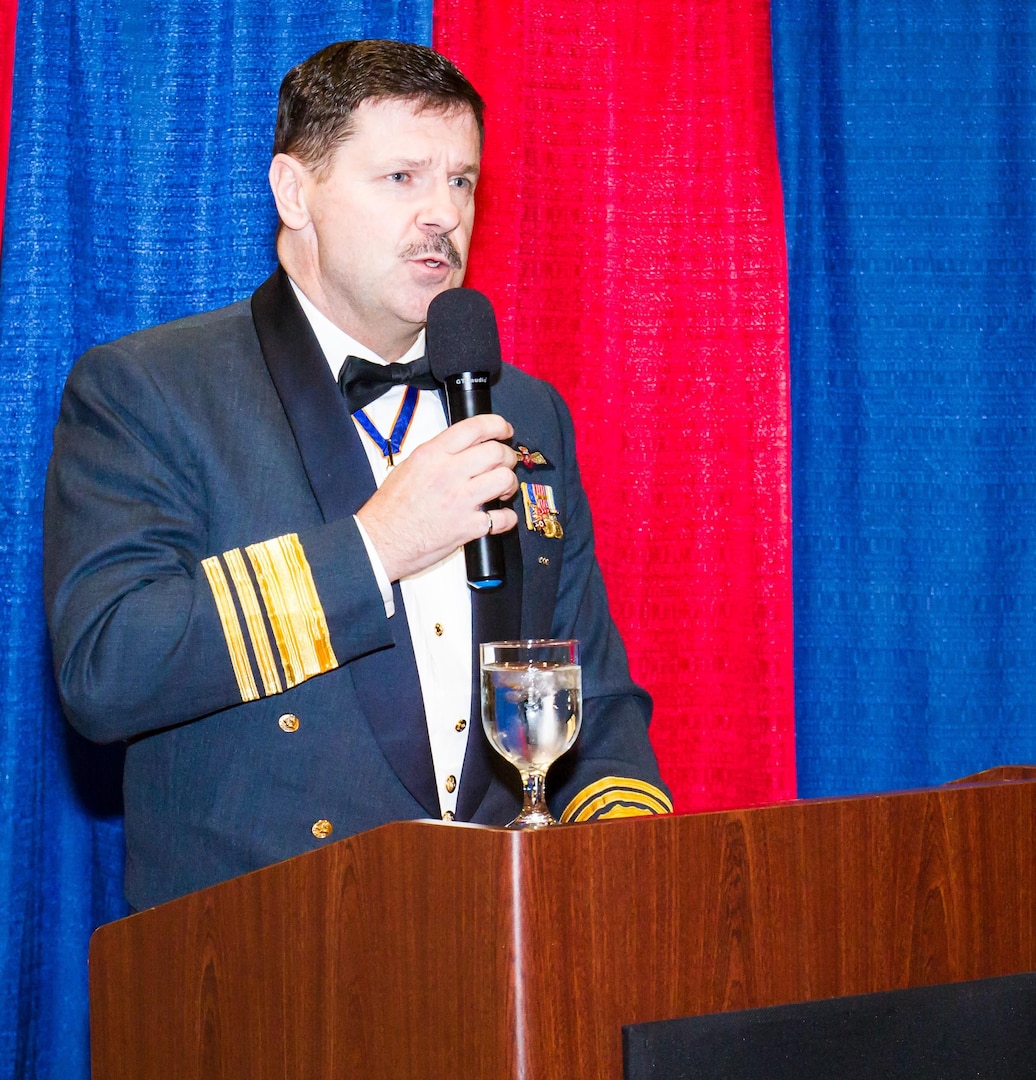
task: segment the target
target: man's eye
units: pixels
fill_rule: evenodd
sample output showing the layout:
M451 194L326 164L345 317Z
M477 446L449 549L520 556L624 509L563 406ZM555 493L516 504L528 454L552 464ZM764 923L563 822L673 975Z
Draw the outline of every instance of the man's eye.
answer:
M387 177L392 183L400 183L404 182L409 178L409 174L402 172L394 172Z
M472 182L469 177L462 176L459 176L451 178L450 183L452 186L463 189L467 189L472 186Z

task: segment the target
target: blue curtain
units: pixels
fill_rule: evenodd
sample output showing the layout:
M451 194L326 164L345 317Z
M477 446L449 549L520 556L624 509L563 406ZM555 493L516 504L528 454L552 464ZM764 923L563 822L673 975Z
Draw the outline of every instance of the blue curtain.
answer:
M1036 315L1034 307L1036 172L1036 6L1026 0L772 0L778 132L790 259L796 711L800 794L807 796L937 784L999 763L1036 761Z
M0 541L0 623L4 633L0 786L0 1076L65 1080L88 1077L86 950L92 928L123 913L119 750L89 746L66 729L55 700L40 596L42 488L61 388L72 362L87 347L138 327L247 296L272 267L275 217L265 181L279 79L290 66L330 41L364 35L430 42L432 5L424 0L223 0L111 0L21 0L18 17L11 152L0 280L0 493L4 511Z

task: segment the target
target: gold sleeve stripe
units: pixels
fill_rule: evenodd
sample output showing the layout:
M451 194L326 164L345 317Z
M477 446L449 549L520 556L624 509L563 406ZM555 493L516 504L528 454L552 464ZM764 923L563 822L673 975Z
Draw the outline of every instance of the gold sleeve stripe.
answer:
M561 820L565 822L580 822L630 816L672 813L672 803L668 796L657 787L641 780L609 776L587 786L570 802L561 815Z
M214 556L203 560L202 564L214 598L242 701L258 700L259 695L249 659L246 645L229 586L218 556Z
M287 686L291 687L311 677L336 668L338 663L332 648L328 626L305 553L296 534L289 534L246 548L262 594L279 652Z
M265 696L280 693L283 689L272 646L262 615L255 589L248 574L244 558L239 547L225 552L223 556L232 579L244 617L263 684Z

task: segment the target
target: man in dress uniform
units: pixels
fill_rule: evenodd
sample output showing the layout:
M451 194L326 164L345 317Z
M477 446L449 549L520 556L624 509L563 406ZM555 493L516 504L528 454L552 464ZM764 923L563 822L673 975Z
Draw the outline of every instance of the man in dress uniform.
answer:
M552 387L506 364L492 392L493 412L448 425L440 396L422 368L428 302L463 281L471 236L482 143L482 100L457 68L431 49L386 40L333 44L289 72L282 86L269 179L280 218L277 270L247 301L144 331L90 350L75 365L65 389L48 478L45 514L45 596L58 686L69 720L88 739L126 742L127 899L138 910L391 820L434 817L502 825L520 806L519 774L490 749L479 724L477 642L540 637L578 638L582 644L584 711L580 739L551 771L548 792L555 813L570 822L671 809L647 736L651 700L630 680L624 649L608 611L566 407ZM474 592L466 583L463 545L490 532L503 539L506 581L500 589ZM385 370L408 378L371 382Z

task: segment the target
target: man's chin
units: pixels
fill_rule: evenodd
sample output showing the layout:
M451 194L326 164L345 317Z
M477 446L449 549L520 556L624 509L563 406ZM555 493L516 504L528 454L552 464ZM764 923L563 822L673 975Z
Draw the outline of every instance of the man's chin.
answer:
M461 272L455 272L451 278L425 290L421 305L422 313L421 323L425 321L428 307L434 298L444 292L460 287L463 283L464 274L462 270Z

